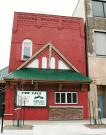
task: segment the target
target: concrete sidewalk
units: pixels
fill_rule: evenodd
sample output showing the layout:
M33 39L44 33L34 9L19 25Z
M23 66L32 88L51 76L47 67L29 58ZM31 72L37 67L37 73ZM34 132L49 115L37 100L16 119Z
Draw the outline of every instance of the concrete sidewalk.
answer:
M33 128L29 130L19 129L18 130L16 129L9 130L5 129L3 133L1 134L0 135L106 135L106 128L96 129L91 129L85 126L84 124L89 124L89 121L85 121L81 120L83 121L25 121L25 125L33 125ZM11 121L4 121L4 126L7 125L11 125L14 123ZM103 124L106 124L106 119L103 119Z

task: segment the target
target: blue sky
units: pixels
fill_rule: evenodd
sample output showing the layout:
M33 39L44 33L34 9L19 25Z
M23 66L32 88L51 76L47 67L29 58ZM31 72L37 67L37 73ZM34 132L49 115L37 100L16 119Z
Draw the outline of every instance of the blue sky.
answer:
M71 16L73 12L78 1L79 0L1 0L0 3L0 36L0 69L4 68L4 67L8 66L9 62L10 49L11 41L12 29L13 19L14 11L24 12L39 13L51 14L58 15Z

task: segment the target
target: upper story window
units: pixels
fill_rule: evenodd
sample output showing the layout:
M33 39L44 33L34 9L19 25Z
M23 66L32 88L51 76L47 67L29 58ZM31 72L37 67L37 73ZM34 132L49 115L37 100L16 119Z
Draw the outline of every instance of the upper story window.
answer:
M27 65L27 68L39 68L39 61L40 60L36 59L35 60L31 62L31 63Z
M46 70L47 66L47 57L42 57L42 68L45 68Z
M92 2L92 6L93 16L100 17L104 17L105 19L106 15L106 1L97 0L93 0Z
M69 68L63 61L59 60L58 63L58 69L62 69L69 70Z
M25 39L22 43L22 60L26 60L32 56L32 41L29 39Z
M106 33L104 32L100 32L96 31L95 30L94 35L95 41L94 39L95 43L95 51L96 55L98 55L105 56L106 54Z
M55 69L55 58L53 57L51 57L50 64L50 69Z

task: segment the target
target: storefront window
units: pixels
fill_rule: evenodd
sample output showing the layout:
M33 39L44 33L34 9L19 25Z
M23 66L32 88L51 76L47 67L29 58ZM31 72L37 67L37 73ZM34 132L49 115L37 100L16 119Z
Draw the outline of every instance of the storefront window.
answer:
M77 92L56 92L55 95L55 103L58 104L77 104L78 102L78 97Z
M65 97L66 99L65 93L61 93L61 103L65 103Z
M60 103L60 93L56 93L56 103Z
M67 103L71 103L71 93L67 93Z

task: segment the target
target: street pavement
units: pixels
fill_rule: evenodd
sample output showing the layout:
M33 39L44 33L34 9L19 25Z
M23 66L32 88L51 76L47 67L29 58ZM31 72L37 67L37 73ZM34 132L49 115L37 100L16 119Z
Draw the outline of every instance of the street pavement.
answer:
M25 121L25 125L33 125L33 128L31 129L4 129L3 133L0 133L0 135L106 135L106 128L96 129L91 129L85 126L85 124L89 124L89 121ZM13 124L12 121L4 121L4 126L8 125L12 125ZM103 124L106 124L106 119L104 119L103 122Z

